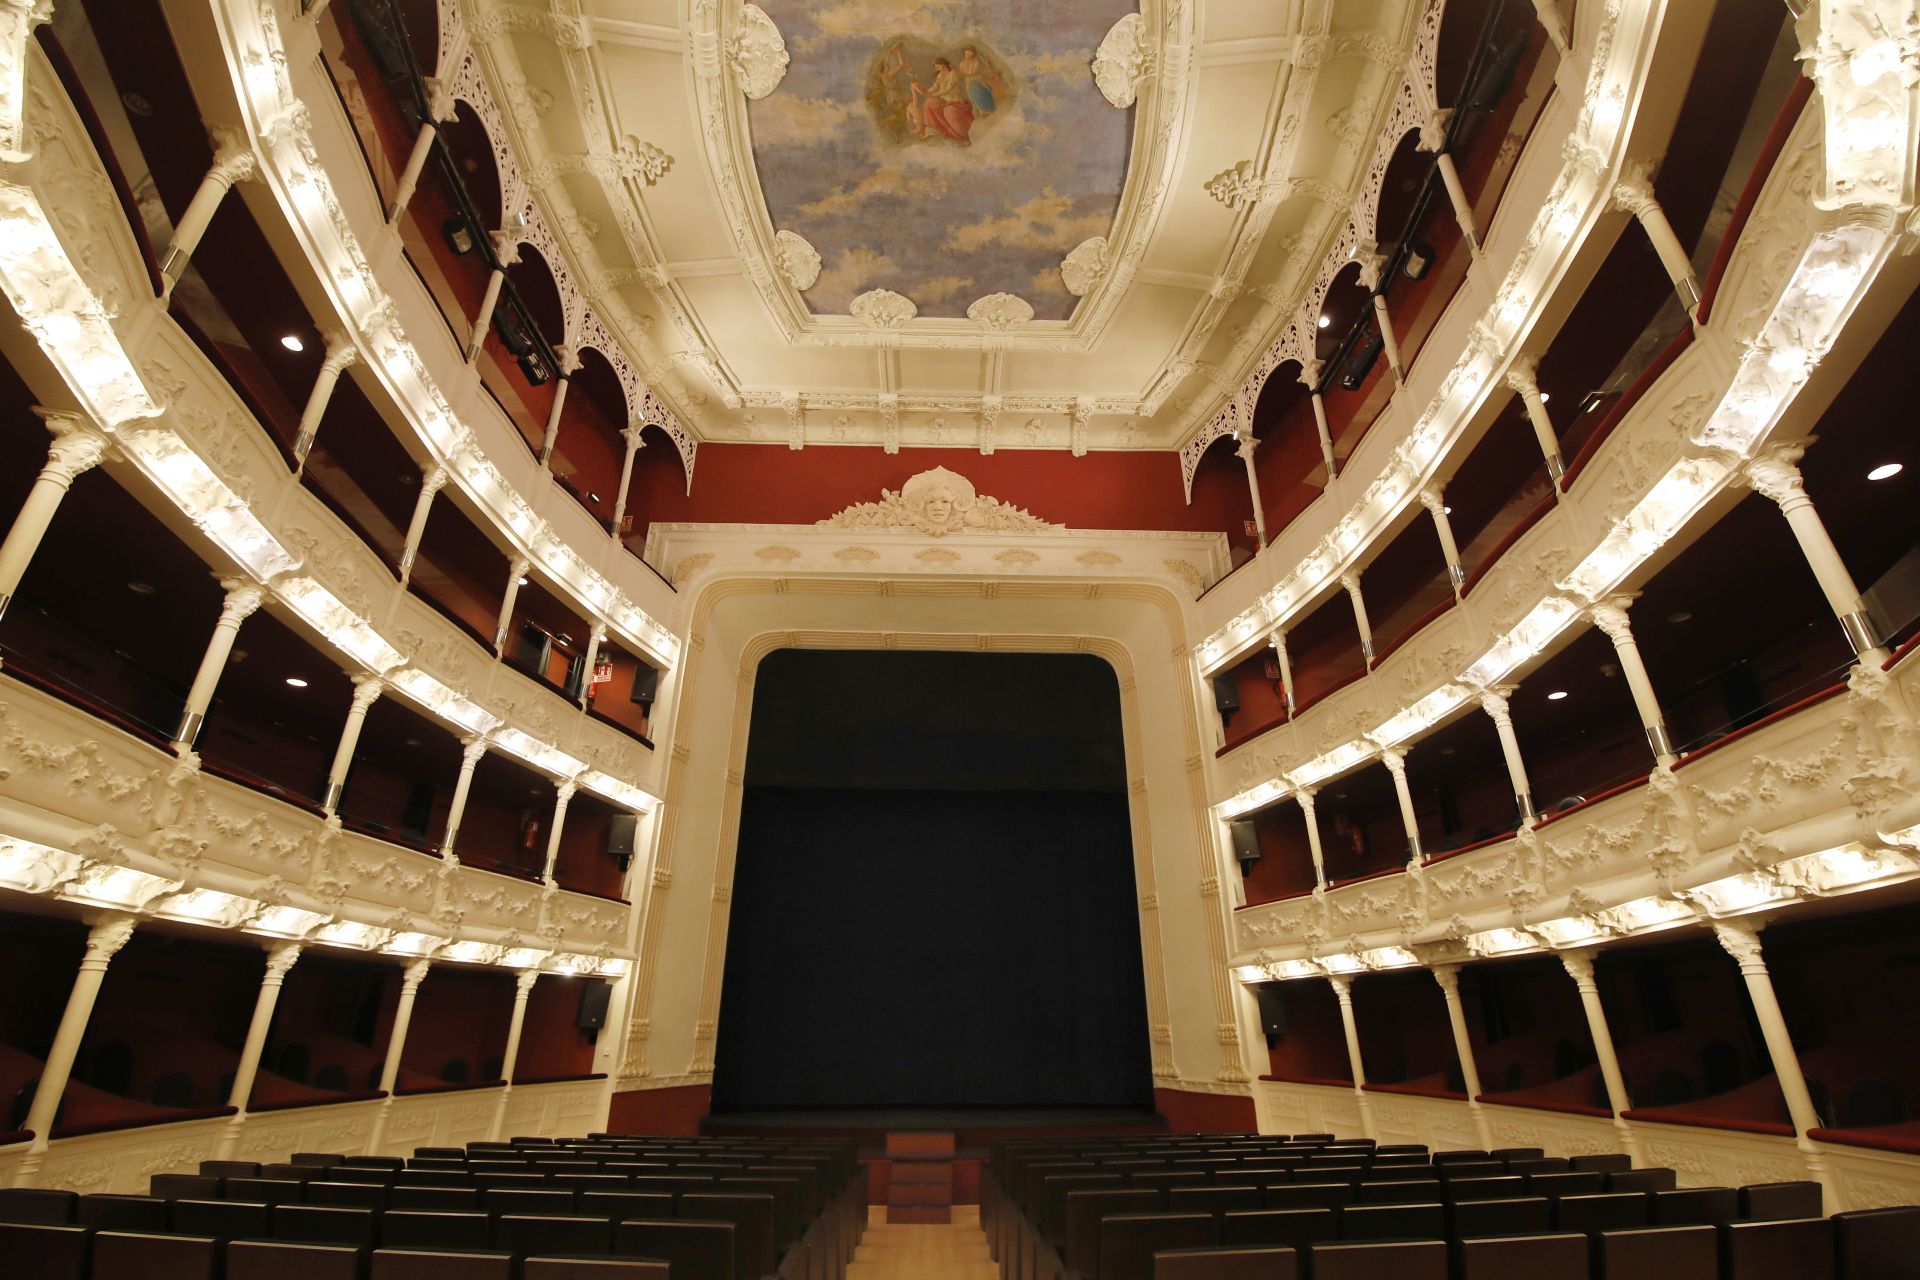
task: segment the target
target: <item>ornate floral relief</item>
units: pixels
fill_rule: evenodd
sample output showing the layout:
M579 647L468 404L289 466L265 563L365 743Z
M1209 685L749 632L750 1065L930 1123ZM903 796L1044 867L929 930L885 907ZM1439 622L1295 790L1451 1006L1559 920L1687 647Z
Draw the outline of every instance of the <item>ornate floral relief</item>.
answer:
M1130 13L1121 18L1102 40L1091 63L1094 80L1102 95L1112 106L1123 109L1134 105L1143 82L1152 74L1154 63L1151 35L1142 14Z
M997 499L978 495L971 481L942 467L912 476L899 491L883 490L879 502L857 503L818 523L820 527L912 529L935 537L973 532L1048 530L1062 528Z
M1110 257L1109 240L1104 236L1095 236L1080 243L1061 263L1060 273L1067 291L1077 297L1084 296L1092 290L1108 269Z
M741 7L739 21L727 43L727 60L746 97L755 100L765 98L775 90L785 74L791 60L784 41L773 20L758 5L747 3Z
M822 268L822 257L807 240L793 231L781 230L775 235L776 259L782 277L797 290L804 292L817 282Z
M1034 319L1034 310L1031 304L1013 294L1002 292L982 297L969 306L966 314L969 319L989 330L1003 331Z
M873 329L897 329L918 315L918 309L911 300L891 290L882 288L871 290L854 298L849 307L850 315Z

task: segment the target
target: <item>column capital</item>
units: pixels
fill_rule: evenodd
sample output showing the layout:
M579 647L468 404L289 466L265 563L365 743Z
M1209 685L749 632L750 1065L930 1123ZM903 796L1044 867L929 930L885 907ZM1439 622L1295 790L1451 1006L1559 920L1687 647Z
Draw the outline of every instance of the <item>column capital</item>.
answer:
M296 940L281 940L268 947L266 968L263 977L263 985L279 985L301 956L304 944Z
M436 462L422 474L421 487L423 495L433 495L440 491L448 481L449 474L444 464Z
M1309 358L1301 361L1301 367L1299 375L1299 381L1310 390L1314 389L1319 383L1324 367L1324 361L1317 358Z
M1512 360L1505 375L1505 383L1511 389L1527 398L1537 398L1540 392L1537 380L1538 358L1531 355L1520 355Z
M1388 748L1382 748L1377 756L1397 781L1405 781L1405 752Z
M1500 727L1511 727L1509 699L1515 687L1508 685L1490 687L1481 691L1478 696L1481 707Z
M342 329L331 327L320 330L325 346L325 356L322 366L322 372L337 375L358 361L359 353L350 336Z
M532 566L529 557L517 554L509 560L509 578L517 584L518 579L528 574Z
M462 770L471 770L487 749L488 741L484 735L472 735L463 738Z
M78 413L35 406L34 410L53 437L44 470L55 474L67 483L99 463L112 443L87 417Z
M1458 979L1459 965L1455 963L1442 963L1429 966L1429 970L1449 1001L1458 999Z
M259 608L265 598L264 588L248 580L236 578L223 578L218 581L226 595L219 621L223 624L237 626Z
M1443 517L1446 511L1442 489L1433 486L1429 486L1420 490L1417 495L1418 502L1428 511L1436 517Z
M538 967L519 971L516 975L516 1002L524 1002L528 997L532 988L540 975Z
M626 443L629 453L636 453L645 447L643 432L644 423L636 421L621 429L621 434Z
M1423 152L1432 153L1440 151L1444 145L1446 132L1453 112L1451 108L1434 108L1418 124L1420 138L1417 144L1417 149Z
M257 171L257 159L250 141L241 130L225 126L215 126L209 130L214 153L208 177L226 187L254 177Z
M1351 1008L1351 989L1352 979L1351 975L1330 973L1326 976L1335 993L1340 1005Z
M1358 279L1360 284L1376 296L1380 294L1382 273L1387 261L1386 255L1378 251L1372 242L1363 242L1353 259L1359 266Z
M1239 441L1236 452L1240 458L1252 463L1259 441L1250 435Z
M402 992L408 994L416 992L433 964L432 957L423 956L409 962L403 970Z
M578 784L576 780L569 778L559 782L556 787L556 807L564 808L578 789Z
M559 366L557 372L563 377L568 377L579 371L583 363L577 343L560 343L553 347Z
M1587 607L1587 612L1596 626L1600 628L1615 645L1630 645L1634 643L1627 611L1631 604L1637 597L1633 594L1619 594L1594 602Z
M1597 991L1594 973L1593 960L1594 951L1589 950L1561 952L1558 957L1566 971L1582 992Z
M1293 793L1301 807L1310 815L1314 812L1318 788L1308 787L1296 789Z
M134 934L138 921L134 915L118 912L107 912L91 919L82 965L104 969L113 957L124 947Z
M423 87L425 91L428 112L431 122L437 125L452 122L457 116L457 102L450 88L436 77L423 77Z
M1715 921L1712 926L1716 937L1723 948L1737 961L1742 973L1767 973L1759 935L1765 921L1742 919L1729 921Z
M1783 508L1809 502L1798 464L1809 441L1769 445L1743 465L1743 477L1750 488Z
M1613 187L1610 198L1611 207L1631 214L1637 218L1644 218L1661 210L1653 191L1651 167L1646 161L1627 163Z
M1350 571L1342 573L1339 578L1340 583L1349 595L1356 598L1360 595L1361 587L1360 577L1357 573Z
M505 267L516 264L520 261L519 250L521 239L520 228L502 228L489 233L499 267L503 272Z
M351 681L354 687L352 710L364 714L386 689L386 683L383 677L370 673L361 673L351 676Z

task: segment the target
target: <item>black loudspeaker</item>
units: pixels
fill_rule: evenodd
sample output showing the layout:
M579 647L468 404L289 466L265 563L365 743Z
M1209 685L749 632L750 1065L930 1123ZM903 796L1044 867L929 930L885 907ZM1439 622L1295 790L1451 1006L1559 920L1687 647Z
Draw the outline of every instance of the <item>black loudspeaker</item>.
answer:
M1379 333L1370 330L1366 338L1354 347L1344 367L1339 383L1344 390L1357 390L1362 384L1383 348L1383 339Z
M659 670L641 662L636 668L629 700L649 711L657 695L659 676Z
M1229 674L1213 677L1212 684L1216 709L1224 719L1230 719L1232 714L1241 709L1236 680Z
M1234 856L1241 866L1244 875L1261 857L1255 824L1252 819L1240 819L1229 823Z
M638 817L630 814L614 814L609 822L605 852L617 859L623 872L629 867L634 856Z
M605 1025L610 1000L611 984L600 980L588 980L583 987L575 1026L584 1031L596 1031Z
M1283 983L1265 983L1253 987L1258 1005L1262 1027L1271 1048L1273 1044L1288 1035L1289 1025Z

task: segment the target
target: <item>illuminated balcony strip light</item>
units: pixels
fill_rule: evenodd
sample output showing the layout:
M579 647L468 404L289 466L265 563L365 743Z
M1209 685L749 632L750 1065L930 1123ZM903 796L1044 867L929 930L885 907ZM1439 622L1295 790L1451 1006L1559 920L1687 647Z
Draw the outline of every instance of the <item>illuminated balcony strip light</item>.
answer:
M491 732L500 747L551 773L570 779L586 770L586 763L517 729L502 728L504 721L420 670L397 671L408 658L323 585L309 577L291 577L302 565L182 436L151 421L159 411L106 314L58 238L33 190L0 182L0 287L72 390L152 483L225 553L266 586L327 641L375 674L392 674L394 684L416 702L470 734ZM612 801L646 813L658 800L640 787L594 770L586 785Z
M1567 160L1542 204L1526 242L1537 247L1517 256L1483 318L1471 327L1467 347L1360 500L1290 572L1246 610L1201 643L1197 660L1208 676L1257 634L1272 631L1319 596L1416 494L1498 381L1496 375L1520 345L1542 300L1551 293L1550 273L1566 261L1607 197L1608 160L1623 141L1624 101L1641 76L1632 41L1614 38L1624 28L1642 29L1652 6L1643 1L1609 8L1597 44L1612 57L1593 59L1583 112L1562 147ZM1260 388L1249 384L1240 394L1257 398Z
M650 616L569 547L485 455L472 428L460 421L418 351L402 330L393 298L379 288L367 254L347 224L331 180L316 158L305 107L291 84L277 17L270 6L216 5L232 65L244 68L238 83L256 126L258 155L285 181L294 222L304 230L318 257L333 265L321 278L334 292L342 316L359 334L375 358L370 365L386 375L394 400L451 476L510 533L518 548L544 567L596 616L670 668L679 662L680 642L670 629ZM252 27L261 45L248 48L237 30L244 22Z

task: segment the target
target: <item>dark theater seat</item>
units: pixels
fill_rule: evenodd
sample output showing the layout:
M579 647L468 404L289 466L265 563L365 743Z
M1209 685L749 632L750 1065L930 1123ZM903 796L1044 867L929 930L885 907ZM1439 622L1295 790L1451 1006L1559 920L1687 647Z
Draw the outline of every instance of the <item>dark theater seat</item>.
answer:
M1099 1227L1099 1280L1151 1280L1154 1255L1159 1252L1208 1246L1216 1243L1216 1224L1212 1215L1202 1213L1119 1214L1104 1218Z
M1589 1247L1587 1238L1579 1233L1487 1238L1465 1238L1456 1242L1456 1280L1589 1280Z
M104 1194L89 1194L81 1197L77 1207L77 1223L98 1230L145 1232L165 1232L169 1227L168 1202L154 1197Z
M522 1280L672 1280L669 1263L652 1260L609 1258L528 1258L523 1266Z
M1739 1189L1739 1213L1741 1218L1750 1221L1823 1217L1825 1212L1823 1190L1819 1183L1810 1181L1789 1181L1745 1186Z
M0 1257L15 1274L50 1280L84 1280L87 1274L89 1235L85 1229L75 1226L46 1223L0 1223Z
M384 1249L372 1253L369 1280L513 1280L513 1258L510 1254L473 1251Z
M1834 1230L1829 1220L1817 1218L1725 1223L1719 1228L1723 1280L1835 1280ZM1907 1260L1914 1271L1920 1274L1920 1255Z
M519 1256L538 1254L605 1254L611 1251L611 1223L603 1218L504 1214L494 1221L492 1245L496 1249Z
M1836 1259L1841 1280L1911 1280L1915 1259L1920 1257L1920 1208L1910 1206L1840 1213L1831 1219L1836 1233Z
M1448 1280L1447 1246L1440 1240L1428 1241L1370 1241L1333 1243L1314 1246L1311 1251L1311 1275L1314 1280L1397 1280Z
M1164 1251L1154 1254L1152 1280L1296 1280L1300 1277L1299 1256L1294 1249L1281 1247L1222 1248Z
M94 1237L92 1280L214 1280L221 1275L221 1243L208 1237L135 1233L101 1232ZM290 1275L282 1280L295 1280Z
M718 1223L634 1219L619 1223L614 1229L615 1252L622 1256L667 1261L672 1269L672 1280L733 1280L735 1273L733 1257L733 1227Z
M1719 1253L1716 1229L1709 1225L1647 1228L1603 1232L1592 1236L1593 1280L1719 1280Z
M233 1241L227 1245L224 1280L359 1280L366 1258L365 1250L344 1246L271 1241Z
M78 1198L75 1192L63 1190L27 1188L0 1188L0 1222L22 1223L69 1224L74 1223Z

